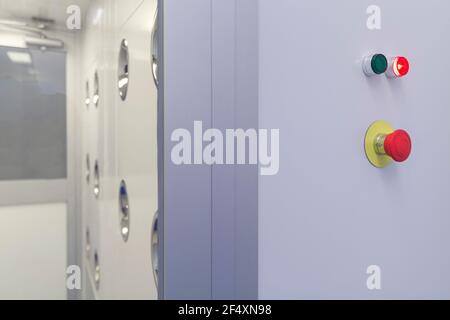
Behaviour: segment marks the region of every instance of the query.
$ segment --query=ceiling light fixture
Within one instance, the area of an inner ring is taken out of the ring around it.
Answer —
[[[20,64],[24,64],[28,65],[32,64],[32,59],[30,54],[26,52],[12,51],[10,51],[6,53],[8,57],[13,63]]]

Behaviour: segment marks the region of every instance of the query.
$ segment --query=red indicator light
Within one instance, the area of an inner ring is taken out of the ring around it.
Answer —
[[[398,77],[402,77],[408,74],[409,70],[409,61],[404,57],[397,57],[395,58],[394,59],[393,66],[393,70],[394,74]]]
[[[412,144],[411,139],[408,133],[404,130],[397,130],[391,134],[387,135],[384,142],[384,148],[387,155],[388,155],[397,162],[402,162],[406,161],[409,157],[411,153],[412,149]]]
[[[409,62],[407,58],[400,56],[396,57],[394,57],[389,60],[389,67],[386,73],[386,76],[390,78],[398,78],[406,76],[409,72],[410,68]]]

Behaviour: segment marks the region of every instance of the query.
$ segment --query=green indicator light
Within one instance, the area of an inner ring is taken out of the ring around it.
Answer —
[[[388,62],[386,57],[382,54],[374,54],[371,60],[371,67],[374,73],[380,75],[378,74],[382,74],[387,71],[388,66]]]

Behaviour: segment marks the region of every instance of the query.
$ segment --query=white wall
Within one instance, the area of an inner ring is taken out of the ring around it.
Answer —
[[[67,207],[64,203],[27,206],[0,207],[0,299],[66,299],[67,295],[65,281],[66,277],[67,253]]]

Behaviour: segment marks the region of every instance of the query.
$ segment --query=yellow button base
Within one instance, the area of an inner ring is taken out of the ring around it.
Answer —
[[[374,166],[378,168],[383,168],[389,165],[392,161],[391,157],[385,155],[381,155],[377,153],[375,148],[376,138],[380,135],[388,135],[394,132],[394,130],[390,124],[384,121],[377,121],[372,124],[369,128],[366,133],[365,142],[365,152],[368,159],[370,163]]]

